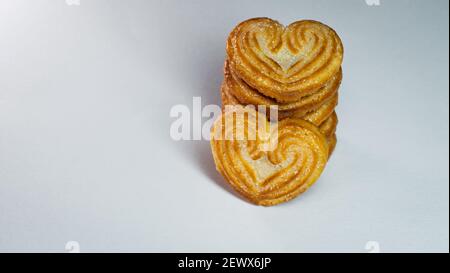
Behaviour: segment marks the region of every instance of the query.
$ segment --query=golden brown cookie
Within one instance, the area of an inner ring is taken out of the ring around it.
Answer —
[[[241,103],[229,92],[229,89],[225,82],[221,84],[221,93],[222,105],[222,109],[224,109],[224,106],[227,105],[237,105]]]
[[[221,115],[212,128],[211,146],[214,159],[217,169],[234,189],[247,199],[257,205],[270,206],[291,200],[308,189],[319,178],[327,163],[329,150],[326,138],[316,126],[301,119],[291,118],[280,121],[276,129],[270,129],[270,123],[266,121],[265,116],[261,119],[255,110],[241,106],[236,106],[234,111],[228,111]],[[267,143],[277,143],[273,150],[266,151]],[[263,126],[264,130],[259,129],[256,124]],[[238,131],[244,132],[238,138]],[[261,132],[270,132],[262,136]]]
[[[328,138],[332,136],[336,131],[337,126],[338,122],[338,118],[336,112],[333,112],[331,116],[325,120],[322,124],[320,124],[319,128],[324,135]]]
[[[339,88],[342,78],[342,70],[340,69],[338,73],[331,78],[322,88],[313,94],[302,97],[297,102],[279,103],[276,100],[264,95],[250,86],[237,76],[230,68],[228,60],[226,60],[224,67],[225,83],[228,85],[230,93],[238,100],[245,105],[251,104],[256,105],[264,105],[269,106],[274,105],[278,106],[279,111],[290,111],[288,112],[296,111],[298,112],[302,111],[305,113],[309,111],[317,109],[319,107],[335,94]]]
[[[316,110],[308,113],[305,115],[293,115],[293,117],[298,117],[306,120],[316,125],[317,126],[319,126],[332,115],[338,103],[338,93],[336,93],[331,100],[326,103]]]
[[[333,114],[319,126],[320,131],[324,134],[327,139],[327,140],[329,147],[329,155],[330,157],[335,148],[337,142],[336,131],[338,122],[338,118],[336,112],[333,112]]]
[[[291,111],[278,111],[278,119],[281,120],[291,117],[300,118],[304,119],[312,123],[317,126],[319,126],[333,114],[334,110],[338,103],[338,93],[336,93],[324,104],[317,109],[313,111],[306,112],[298,111],[299,112]],[[225,105],[239,105],[241,104],[237,98],[229,91],[228,85],[224,82],[221,87],[222,107],[223,109]],[[269,110],[266,111],[269,113]]]
[[[226,82],[223,82],[221,86],[222,110],[223,109],[224,111],[225,106],[228,105],[252,105],[250,104],[244,104],[239,101],[230,91],[230,89]],[[285,111],[278,111],[278,113],[277,118],[280,120],[293,116],[293,112]],[[270,119],[270,109],[266,107],[267,118]],[[255,109],[259,106],[254,105]]]
[[[333,29],[319,22],[308,20],[295,22],[286,27],[269,18],[254,18],[241,23],[231,32],[227,41],[227,55],[230,62],[230,66],[237,76],[242,79],[249,85],[265,95],[273,98],[279,102],[294,102],[305,96],[313,94],[322,88],[335,75],[339,72],[343,58],[343,46],[339,37]]]
[[[329,159],[332,155],[335,149],[337,142],[337,138],[336,134],[333,134],[332,136],[327,139],[329,147],[329,157],[328,155]]]

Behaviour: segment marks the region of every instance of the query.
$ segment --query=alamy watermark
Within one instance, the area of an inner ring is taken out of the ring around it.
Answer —
[[[379,6],[381,5],[381,1],[379,0],[365,0],[366,4],[369,6]]]
[[[81,252],[81,248],[79,242],[77,241],[68,241],[65,245],[65,251],[68,253],[79,253]]]
[[[170,117],[175,119],[170,126],[170,136],[173,140],[178,141],[184,140],[189,141],[191,140],[196,141],[205,140],[210,141],[212,138],[216,140],[262,140],[266,146],[260,148],[264,150],[272,149],[277,142],[278,116],[278,107],[262,105],[257,106],[249,105],[245,106],[241,105],[226,105],[223,110],[220,106],[214,104],[202,106],[201,97],[194,97],[191,108],[186,105],[181,104],[173,106],[170,110]],[[223,123],[217,123],[214,135],[211,134],[211,128],[222,113],[226,116]]]
[[[65,0],[66,4],[69,6],[79,6],[81,4],[80,0]]]
[[[365,245],[365,250],[369,253],[381,253],[381,249],[380,244],[378,241],[367,241]]]

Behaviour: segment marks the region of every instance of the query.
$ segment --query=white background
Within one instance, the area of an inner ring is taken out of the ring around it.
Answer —
[[[64,0],[0,0],[0,251],[65,251],[66,241],[78,241],[82,251],[247,252],[364,252],[367,241],[377,241],[382,252],[449,252],[449,1],[381,0],[381,6],[367,6],[364,0],[329,1],[245,1],[239,0],[217,1],[150,1],[80,0],[80,5],[67,5]],[[286,24],[301,19],[315,19],[331,25],[340,35],[345,45],[344,80],[340,92],[338,146],[323,176],[309,191],[292,202],[271,208],[253,206],[234,195],[216,172],[207,141],[172,141],[168,131],[174,119],[169,116],[170,108],[177,104],[191,105],[193,96],[201,96],[203,104],[220,104],[219,92],[226,36],[239,21],[258,16],[268,16]]]

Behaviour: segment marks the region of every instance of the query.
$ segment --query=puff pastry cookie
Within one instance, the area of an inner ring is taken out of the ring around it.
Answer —
[[[257,122],[261,122],[257,112],[248,107],[236,106],[233,111],[224,112],[212,127],[211,148],[217,169],[234,189],[247,199],[257,205],[270,206],[291,200],[308,189],[319,178],[327,163],[329,149],[326,138],[317,127],[306,121],[296,118],[290,118],[280,121],[276,130],[268,130],[268,136],[261,137],[260,130],[255,130]],[[272,142],[276,139],[277,144],[271,152],[260,149],[266,142]],[[243,131],[242,138],[235,137],[237,131]],[[266,128],[268,123],[264,116],[263,122],[267,124],[259,125]]]
[[[329,152],[328,158],[329,156],[330,158],[333,153],[335,149],[337,142],[337,138],[336,134],[333,134],[332,136],[328,138]]]
[[[306,112],[301,111],[295,112],[278,112],[278,118],[280,120],[291,117],[300,118],[304,119],[318,126],[323,123],[326,119],[332,115],[338,103],[338,93],[336,93],[324,104],[320,106],[317,110]],[[241,105],[240,101],[231,93],[230,88],[227,84],[223,83],[221,87],[222,109],[226,105]]]
[[[322,87],[316,93],[302,97],[298,101],[285,103],[280,103],[273,99],[264,95],[257,90],[248,85],[245,81],[238,77],[230,68],[228,59],[224,66],[224,82],[229,88],[230,93],[242,104],[264,105],[266,106],[277,105],[279,110],[288,114],[295,112],[308,112],[316,109],[332,97],[338,91],[342,78],[342,70],[340,69],[337,74],[333,75],[331,79]]]
[[[337,115],[334,111],[333,114],[319,126],[320,131],[326,136],[329,147],[329,157],[331,156],[336,146],[337,142],[336,129],[337,129],[338,119]]]
[[[320,22],[308,20],[295,22],[286,27],[269,18],[255,18],[240,23],[230,34],[227,41],[227,54],[231,69],[248,84],[265,95],[273,98],[279,102],[294,102],[305,96],[315,93],[327,83],[335,75],[339,72],[342,62],[344,52],[342,42],[334,30]]]
[[[331,135],[335,134],[338,122],[338,118],[336,112],[333,112],[330,117],[326,119],[323,123],[320,124],[319,128],[321,131],[327,138],[333,136]]]
[[[297,117],[302,118],[318,126],[321,124],[333,114],[338,103],[338,93],[336,93],[332,98],[331,100],[324,104],[318,109],[314,111],[310,112],[309,112],[304,115],[301,113],[298,115],[294,114],[293,117]]]

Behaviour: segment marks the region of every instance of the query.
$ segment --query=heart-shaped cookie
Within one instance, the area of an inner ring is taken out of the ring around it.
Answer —
[[[268,107],[274,105],[278,106],[279,111],[284,112],[303,111],[304,113],[317,109],[337,92],[341,83],[342,77],[342,69],[336,74],[319,90],[316,93],[303,97],[299,100],[294,102],[282,103],[277,102],[275,99],[264,95],[250,86],[233,72],[230,68],[229,62],[227,59],[224,66],[224,81],[227,85],[231,94],[239,100],[242,104],[246,105],[250,104],[255,105],[264,105]]]
[[[267,130],[269,124],[266,119],[257,117],[259,113],[250,107],[236,106],[233,111],[229,111],[222,114],[212,127],[211,147],[215,163],[218,170],[234,189],[250,201],[258,205],[270,206],[291,200],[308,189],[318,179],[325,167],[328,157],[328,145],[325,137],[315,125],[301,119],[291,118],[280,121],[274,129]],[[274,149],[268,151],[262,147],[271,147]],[[270,132],[262,137],[260,132]],[[267,145],[267,143],[276,143],[277,145]],[[243,132],[239,138],[237,132]]]
[[[332,155],[336,147],[337,143],[337,138],[336,134],[334,134],[328,138],[329,152],[328,158],[329,156],[329,159]]]
[[[265,95],[273,98],[280,102],[294,102],[299,100],[303,97],[314,93],[324,86],[340,69],[343,58],[343,46],[339,37],[333,29],[319,22],[308,20],[295,22],[286,27],[269,18],[256,18],[242,22],[230,34],[227,43],[227,53],[230,64],[232,70],[249,85]]]
[[[338,118],[336,112],[333,112],[333,114],[319,126],[320,131],[324,134],[327,140],[329,148],[329,156],[330,158],[336,146],[337,142],[336,130],[337,128],[338,122]]]
[[[324,135],[328,138],[330,138],[336,131],[338,122],[338,118],[336,112],[333,112],[331,116],[325,120],[322,124],[320,124],[319,128]]]
[[[334,113],[335,109],[338,104],[338,93],[336,93],[333,97],[319,108],[313,111],[309,112],[305,114],[303,112],[295,113],[291,116],[301,118],[310,122],[317,126],[319,126],[324,122]]]
[[[301,118],[310,122],[317,126],[319,126],[332,115],[338,103],[338,93],[335,93],[332,97],[328,99],[321,105],[317,109],[309,111],[302,110],[284,111],[278,111],[277,119],[282,120],[290,117],[297,118]],[[224,82],[221,87],[222,108],[224,109],[226,105],[241,105],[242,103],[232,94],[228,85]]]

